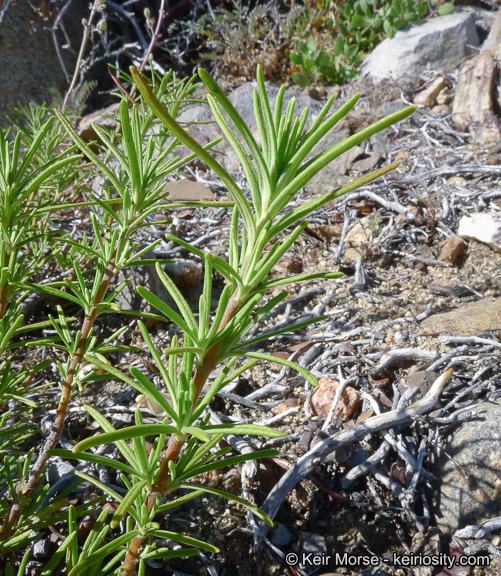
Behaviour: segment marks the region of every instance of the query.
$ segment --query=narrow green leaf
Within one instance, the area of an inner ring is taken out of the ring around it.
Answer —
[[[84,573],[84,570],[103,560],[108,555],[120,549],[121,546],[131,541],[135,536],[140,534],[140,530],[132,530],[115,539],[101,548],[100,550],[92,554],[72,568],[68,576],[78,576]]]
[[[122,219],[118,215],[118,213],[114,210],[112,206],[108,206],[108,204],[99,198],[92,194],[89,194],[89,198],[90,198],[103,209],[103,211],[107,213],[113,221],[117,222],[120,227],[123,228],[124,224]],[[122,200],[118,197],[114,205],[122,203]]]
[[[115,431],[115,428],[109,423],[107,419],[91,406],[85,405],[84,408],[101,427],[106,432],[111,433]],[[125,441],[117,441],[117,446],[126,461],[127,461],[137,470],[139,469],[137,461],[134,454]],[[92,355],[88,355],[93,358],[93,362],[99,361],[99,359]],[[76,453],[75,448],[72,452]]]
[[[108,516],[108,509],[104,508],[91,529],[80,552],[80,559],[83,560],[100,546],[109,531],[109,526],[104,524]],[[73,560],[70,566],[67,562],[67,571],[69,571],[74,565],[78,563],[78,545],[76,542],[72,549]]]
[[[215,97],[231,119],[247,144],[256,163],[259,171],[263,171],[267,169],[261,150],[257,144],[249,128],[238,112],[231,103],[229,99],[211,76],[201,68],[198,68],[198,74],[211,93]]]
[[[131,67],[130,70],[134,80],[140,91],[143,97],[156,115],[169,129],[176,137],[199,156],[209,167],[213,169],[225,184],[235,200],[244,219],[249,234],[253,237],[255,228],[253,216],[249,204],[242,191],[228,172],[175,121],[154,95],[147,83],[136,68]]]
[[[27,152],[24,154],[23,161],[17,170],[17,174],[13,183],[15,186],[19,185],[21,179],[24,175],[34,156],[39,149],[42,142],[53,123],[55,118],[51,117],[39,130],[34,136],[32,143]],[[21,132],[18,132],[14,145],[14,148],[12,156],[12,165],[14,169],[13,172],[15,172],[17,166],[20,147],[22,139]],[[8,173],[9,169],[5,172]]]
[[[187,426],[182,428],[181,432],[184,434],[189,434],[193,436],[202,442],[205,442],[210,441],[210,437],[205,431],[198,427]]]
[[[288,296],[289,292],[284,291],[273,298],[266,304],[257,310],[254,314],[254,320],[256,323],[266,316],[267,313],[269,312],[283,300]]]
[[[235,151],[242,165],[247,179],[256,211],[259,215],[261,211],[261,201],[260,188],[258,180],[258,176],[250,160],[248,155],[223,115],[219,107],[215,98],[209,94],[207,98],[210,107],[216,120],[222,131]]]
[[[129,110],[126,102],[122,101],[120,104],[120,117],[123,136],[123,143],[127,156],[128,161],[126,165],[131,181],[132,186],[135,196],[134,203],[138,204],[137,197],[140,187],[140,171],[138,159],[129,118]]]
[[[95,250],[88,246],[82,246],[81,242],[76,242],[72,240],[72,239],[68,237],[64,237],[63,243],[67,244],[76,248],[79,253],[85,252],[87,254],[97,259],[101,259],[102,255]]]
[[[141,385],[143,389],[142,393],[158,404],[174,421],[178,422],[179,417],[167,400],[150,380],[136,368],[134,367],[129,368],[131,374]],[[171,398],[175,398],[175,390],[169,391]]]
[[[289,161],[286,168],[280,178],[278,185],[280,192],[275,199],[270,209],[274,215],[279,213],[288,203],[295,193],[289,192],[289,188],[292,181],[298,177],[298,171],[302,163],[306,157],[320,140],[343,118],[344,118],[357,103],[360,95],[356,94],[347,102],[338,109],[313,132],[310,131],[307,138],[303,138],[293,157]]]
[[[172,550],[167,548],[160,548],[148,553],[143,553],[141,556],[142,559],[154,559],[158,560],[162,559],[181,558],[186,557],[195,556],[199,555],[199,551],[193,548]]]
[[[281,329],[276,330],[272,330],[258,336],[247,341],[242,342],[238,344],[237,349],[246,347],[254,344],[260,341],[267,340],[272,337],[289,332],[299,330],[315,323],[320,322],[329,318],[328,316],[322,316],[320,317],[315,317]]]
[[[144,477],[149,478],[148,456],[144,438],[133,438],[133,445],[134,453],[136,456],[139,467],[144,479]],[[139,408],[136,408],[135,415],[135,422],[136,426],[142,426],[143,424],[142,416]]]
[[[266,426],[251,424],[223,424],[219,425],[200,425],[201,429],[211,434],[238,434],[269,437],[274,438],[282,437],[286,435],[276,430]]]
[[[280,196],[282,200],[276,204],[282,209],[288,202],[287,198],[291,198],[298,191],[316,174],[333,160],[342,154],[378,132],[398,122],[403,120],[412,114],[417,106],[410,106],[402,110],[388,116],[344,140],[318,155],[304,165],[298,173],[295,167],[293,179],[290,182],[283,190]],[[296,154],[296,160],[293,159],[291,166],[294,166],[303,153],[310,146],[305,146],[305,148],[301,147],[301,153]]]
[[[198,400],[196,410],[192,413],[191,422],[195,422],[200,416],[215,395],[222,389],[246,371],[251,369],[259,362],[257,359],[249,361],[228,375],[228,374],[238,358],[234,357],[227,364],[210,387],[208,392]]]
[[[218,553],[219,549],[214,546],[210,544],[194,538],[178,533],[165,530],[151,530],[150,535],[156,536],[162,538],[166,538],[182,544],[194,546],[200,549],[213,553]]]
[[[240,286],[242,285],[242,281],[237,271],[227,262],[218,256],[216,255],[210,254],[213,267],[225,277],[228,281],[232,281],[236,283]],[[166,232],[165,238],[174,242],[182,246],[205,261],[207,256],[208,255],[179,238]]]
[[[277,247],[273,250],[261,261],[260,261],[258,266],[254,268],[249,267],[246,277],[249,286],[256,289],[263,280],[270,272],[275,265],[285,253],[293,244],[308,224],[307,219],[298,224],[286,240],[281,244],[277,243]]]
[[[83,472],[76,470],[75,475],[91,483],[100,488],[109,496],[110,496],[118,502],[121,502],[123,498],[116,492],[108,486],[101,482],[95,478]]]
[[[148,332],[142,321],[138,321],[138,325],[144,340],[146,343],[156,365],[159,370],[163,380],[171,397],[173,408],[176,414],[180,411],[176,397],[176,391],[167,369],[162,361],[158,352],[150,337]],[[153,391],[152,389],[152,394],[157,394]],[[153,386],[156,391],[156,387],[153,384]],[[173,418],[175,422],[178,419]]]
[[[196,467],[191,467],[182,474],[178,474],[178,481],[186,480],[204,473],[234,465],[251,460],[253,460],[275,456],[280,453],[276,450],[262,450],[254,452],[240,455],[216,461],[212,461],[207,464],[203,464]]]
[[[157,512],[163,512],[176,507],[184,504],[196,498],[205,492],[199,488],[191,493],[185,496],[178,498],[167,503],[161,505],[157,508]]]
[[[80,156],[76,156],[65,158],[53,163],[49,164],[46,169],[39,172],[35,178],[29,177],[29,184],[28,182],[23,186],[23,181],[20,186],[23,188],[23,195],[26,199],[47,180],[61,170],[78,159],[82,158],[81,154]]]
[[[298,372],[309,382],[314,386],[318,386],[318,381],[310,372],[299,365],[293,362],[274,356],[266,354],[255,352],[247,352],[243,351],[235,354],[229,354],[229,356],[241,355],[246,357],[255,358],[268,361],[273,363],[277,363],[291,368]]]
[[[116,529],[121,521],[125,516],[132,505],[147,483],[147,480],[145,479],[133,485],[132,489],[128,492],[122,500],[115,512],[110,523],[111,529]]]
[[[138,472],[133,468],[117,460],[95,454],[80,452],[78,456],[71,451],[62,449],[53,449],[48,451],[48,455],[69,459],[75,459],[92,462],[96,464],[110,467],[115,469],[120,470],[126,474],[132,474],[130,475],[140,476]]]
[[[352,182],[340,188],[336,189],[306,203],[291,211],[282,217],[275,223],[270,232],[274,235],[294,224],[298,219],[302,219],[321,206],[332,200],[359,188],[369,183],[383,175],[397,168],[400,162],[394,162],[394,163],[363,176]]]
[[[54,297],[68,300],[80,306],[85,306],[85,302],[82,302],[77,298],[71,294],[51,287],[47,285],[38,285],[29,283],[25,283],[27,287],[34,291],[44,293]]]
[[[121,190],[121,185],[115,176],[114,172],[105,165],[99,157],[95,154],[91,148],[77,133],[72,124],[60,110],[54,110],[55,115],[63,125],[76,145],[80,148],[91,161],[102,170],[106,177],[112,184],[116,190]]]
[[[90,123],[92,127],[99,139],[104,145],[119,162],[123,167],[127,167],[127,160],[125,156],[119,148],[114,143],[109,136],[109,132],[104,128],[93,122]],[[119,191],[120,187],[116,190]]]
[[[196,342],[196,335],[198,331],[197,323],[189,305],[179,290],[161,267],[160,263],[156,263],[156,270],[162,282],[169,292],[175,301],[186,323],[190,328],[189,334],[193,341]],[[193,331],[194,337],[191,335]]]
[[[193,338],[195,342],[198,342],[197,334],[194,329],[187,324],[184,319],[167,304],[157,296],[142,286],[138,286],[137,289],[138,294],[166,316],[169,319],[181,328]]]
[[[345,275],[341,272],[333,272],[331,273],[326,273],[306,274],[287,277],[274,280],[258,286],[257,290],[259,291],[272,289],[280,286],[298,282],[310,281],[316,279],[322,278],[323,279],[335,279],[343,277]]]
[[[51,576],[55,571],[57,566],[68,549],[73,546],[76,541],[77,537],[77,532],[73,531],[66,537],[62,543],[54,553],[51,557],[50,561],[45,566],[41,576]],[[20,576],[24,573],[24,569],[23,572],[19,571],[19,576]],[[28,554],[32,551],[28,551]]]
[[[132,426],[111,432],[107,432],[96,436],[85,439],[75,445],[72,451],[76,454],[84,451],[92,447],[111,443],[115,443],[120,440],[129,440],[138,437],[146,437],[151,435],[166,434],[173,434],[177,433],[177,429],[172,426],[161,424],[147,424],[140,426]]]
[[[261,65],[257,65],[256,77],[258,86],[258,92],[262,110],[263,112],[263,118],[268,137],[271,147],[271,158],[272,164],[275,160],[277,149],[276,147],[277,143],[277,136],[268,97],[266,91],[264,77]]]
[[[226,285],[223,290],[219,299],[218,307],[209,332],[206,338],[206,342],[211,342],[216,335],[221,323],[223,317],[226,310],[231,297],[232,289],[231,285]]]

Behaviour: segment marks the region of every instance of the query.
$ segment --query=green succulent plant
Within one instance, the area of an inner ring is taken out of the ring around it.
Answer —
[[[454,11],[454,2],[441,2],[433,13],[431,9],[431,3],[419,0],[394,0],[390,1],[372,0],[350,0],[343,2],[329,0],[310,3],[304,13],[302,26],[303,34],[310,31],[306,42],[303,37],[296,41],[295,50],[289,49],[289,57],[294,66],[300,68],[292,73],[292,79],[298,85],[307,86],[314,82],[332,84],[341,84],[347,80],[358,77],[358,67],[365,55],[384,39],[392,36],[408,24],[422,20],[428,14],[446,15]]]

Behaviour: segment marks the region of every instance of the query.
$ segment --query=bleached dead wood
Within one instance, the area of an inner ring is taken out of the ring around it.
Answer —
[[[404,206],[396,199],[392,201],[387,200],[378,195],[373,192],[366,190],[362,190],[362,191],[350,193],[346,195],[345,199],[338,202],[339,207],[351,201],[362,199],[362,198],[371,200],[382,206],[384,208],[401,214],[410,222],[414,222],[414,214],[409,209]]]
[[[464,538],[481,538],[494,530],[501,528],[501,516],[485,521],[475,525],[471,525],[457,531],[454,534],[455,537]]]
[[[371,370],[371,376],[376,376],[394,364],[398,364],[408,360],[412,360],[416,362],[426,362],[436,358],[437,354],[434,352],[412,348],[402,348],[393,350],[385,354],[377,366]]]
[[[302,457],[288,470],[271,491],[266,500],[262,509],[269,517],[273,519],[288,492],[316,468],[328,454],[341,447],[363,439],[367,435],[384,429],[411,421],[415,417],[421,414],[426,414],[437,406],[440,393],[454,371],[450,369],[437,378],[426,395],[420,400],[405,408],[390,411],[370,418],[358,424],[347,430],[343,430],[331,436],[321,440],[307,453]],[[266,534],[268,527],[261,523],[261,534]]]

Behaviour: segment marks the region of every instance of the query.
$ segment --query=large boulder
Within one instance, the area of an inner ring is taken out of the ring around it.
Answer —
[[[451,15],[435,18],[409,27],[396,33],[394,37],[386,39],[376,47],[363,63],[361,69],[362,75],[371,77],[374,81],[379,82],[387,78],[391,78],[395,80],[416,80],[428,67],[438,71],[449,71],[455,68],[462,60],[471,55],[475,47],[479,46],[479,40],[474,19],[469,12],[457,12]]]
[[[64,95],[69,85],[69,80],[72,76],[83,32],[82,17],[87,15],[87,3],[75,3],[65,14],[53,38],[52,30],[55,14],[48,9],[44,12],[42,8],[38,9],[29,2],[16,2],[9,6],[3,15],[0,24],[0,125],[5,126],[7,122],[8,106],[17,107],[19,103],[26,105],[31,102],[40,104],[44,102],[51,103],[54,97],[54,92]],[[71,40],[71,46],[62,47],[68,43],[61,30],[62,24]],[[60,50],[59,57],[55,47],[54,37],[58,43]],[[67,78],[63,70],[63,64],[66,70]]]
[[[457,128],[463,131],[469,130],[475,144],[485,145],[499,141],[501,137],[501,131],[498,126],[498,119],[494,113],[498,105],[494,96],[497,72],[496,65],[490,50],[483,50],[473,58],[464,64],[460,70],[453,103],[453,121]]]

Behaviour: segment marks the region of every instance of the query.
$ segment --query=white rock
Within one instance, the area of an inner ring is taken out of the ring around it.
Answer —
[[[445,79],[442,77],[438,77],[433,81],[431,85],[416,95],[414,99],[414,104],[428,107],[432,107],[436,102],[438,94],[446,87]]]
[[[475,213],[469,216],[462,217],[459,223],[458,236],[462,236],[476,240],[483,243],[487,244],[495,250],[501,252],[501,212],[486,212],[484,213]]]
[[[345,242],[353,247],[361,247],[366,246],[370,244],[373,238],[373,231],[371,225],[370,219],[367,217],[361,219],[358,223],[353,226],[346,236]]]
[[[451,15],[435,18],[412,26],[396,33],[394,37],[386,39],[375,48],[362,64],[361,71],[363,76],[370,76],[374,81],[379,82],[386,78],[415,80],[429,67],[438,71],[448,71],[456,67],[462,59],[473,53],[473,49],[479,45],[479,40],[474,20],[470,12],[457,12]]]

